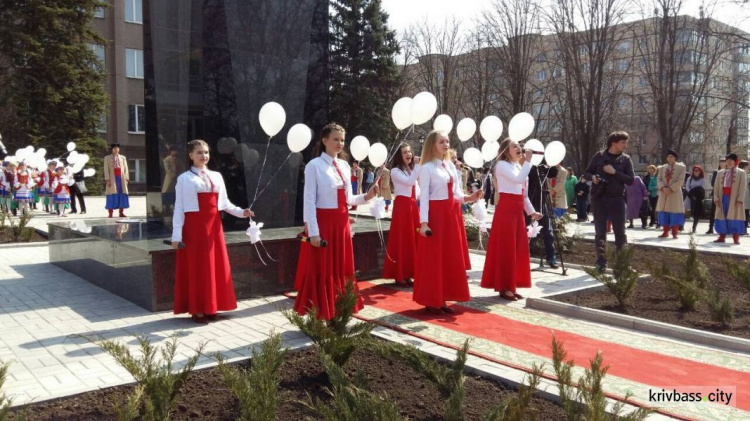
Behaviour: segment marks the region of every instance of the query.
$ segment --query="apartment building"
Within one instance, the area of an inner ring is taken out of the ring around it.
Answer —
[[[108,42],[104,45],[90,45],[104,65],[108,74],[105,89],[110,98],[108,113],[101,117],[100,134],[108,143],[120,143],[121,153],[128,158],[130,174],[130,191],[145,191],[146,175],[145,150],[143,41],[143,0],[107,0],[109,7],[97,9],[93,25]]]
[[[678,57],[674,85],[679,98],[689,98],[695,109],[690,108],[695,115],[680,148],[682,161],[689,165],[700,164],[712,170],[721,156],[726,154],[728,138],[732,150],[748,157],[748,105],[750,97],[750,37],[740,31],[715,20],[680,17],[685,20],[675,38],[675,57]],[[663,162],[662,147],[656,127],[651,81],[660,76],[656,64],[659,18],[621,24],[614,28],[616,35],[603,70],[605,86],[601,104],[610,111],[606,127],[627,130],[631,135],[629,152],[639,173],[649,165]],[[437,54],[422,57],[404,70],[410,84],[406,95],[412,95],[421,90],[433,90],[440,102],[440,112],[449,114],[456,121],[469,116],[479,122],[484,116],[494,114],[509,118],[503,111],[503,96],[511,87],[503,77],[501,62],[505,53],[502,49],[481,48],[453,57]],[[581,75],[590,75],[594,64],[586,45],[579,45],[575,60],[563,57],[557,35],[527,34],[534,51],[526,86],[527,96],[525,103],[537,124],[533,136],[546,143],[557,139],[569,144],[575,140],[564,138],[567,110],[560,90],[571,83],[566,77],[572,61]],[[710,25],[712,33],[744,34],[744,40],[737,38],[709,48],[701,36],[700,25]],[[675,113],[683,112],[678,105]]]

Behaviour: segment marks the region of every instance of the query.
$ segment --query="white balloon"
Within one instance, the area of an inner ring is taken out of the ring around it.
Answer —
[[[79,162],[83,164],[81,165],[84,165],[88,163],[90,159],[89,155],[85,154],[79,154],[79,155],[76,161],[77,163]]]
[[[361,161],[367,158],[370,150],[370,144],[367,138],[360,135],[355,137],[352,141],[350,145],[350,151],[352,155],[356,161]]]
[[[287,134],[287,144],[291,152],[300,152],[306,148],[309,144],[312,138],[312,133],[308,126],[304,124],[300,123],[291,127]]]
[[[25,148],[28,157],[34,154],[34,147],[31,145],[30,145]]]
[[[223,137],[218,140],[217,145],[217,149],[220,154],[232,154],[235,149],[238,143],[236,139],[232,137]]]
[[[503,123],[498,117],[494,116],[486,116],[480,124],[480,134],[486,141],[491,142],[497,142],[501,136],[503,131]]]
[[[25,148],[21,148],[16,151],[15,156],[18,161],[24,160],[26,156],[26,152]]]
[[[66,146],[67,151],[70,152],[74,151],[76,148],[76,144],[73,142],[68,142]]]
[[[45,158],[47,152],[45,148],[41,148],[36,151],[36,154],[42,158]]]
[[[528,137],[533,132],[535,124],[534,119],[532,115],[524,112],[515,115],[510,121],[508,129],[509,137],[516,142],[520,141]]]
[[[85,164],[81,158],[81,156],[78,157],[78,158],[72,166],[71,169],[71,175],[79,172],[82,171]]]
[[[275,136],[284,126],[286,119],[286,115],[283,107],[279,104],[275,102],[268,102],[260,109],[259,116],[259,120],[262,128],[269,137]]]
[[[86,168],[83,173],[84,177],[91,177],[95,175],[96,174],[96,170],[93,168]]]
[[[544,158],[544,151],[545,149],[543,144],[539,140],[535,139],[530,139],[524,143],[523,148],[525,150],[531,150],[537,152],[533,155],[530,162],[532,165],[537,166],[541,163]]]
[[[382,166],[385,162],[387,158],[388,151],[385,145],[381,143],[376,143],[371,145],[369,149],[368,158],[370,162],[374,167],[378,167]]]
[[[500,145],[498,142],[488,142],[483,143],[481,150],[482,155],[483,159],[487,162],[491,161],[497,157],[499,151]]]
[[[552,167],[557,165],[562,162],[566,154],[566,149],[563,143],[559,141],[554,141],[547,145],[545,150],[544,157],[547,164]]]
[[[479,149],[471,147],[465,150],[463,155],[464,161],[467,165],[473,168],[480,168],[484,165],[484,161],[482,153]]]
[[[68,156],[66,159],[67,163],[71,165],[72,165],[77,161],[79,153],[75,151],[72,151]]]
[[[434,95],[425,91],[426,92],[421,92],[414,97],[411,104],[411,119],[414,124],[417,125],[423,124],[432,118],[437,110],[437,101]]]
[[[453,127],[453,122],[450,116],[442,114],[437,117],[433,123],[433,129],[440,131],[446,134],[449,134]]]
[[[413,102],[412,98],[407,97],[403,97],[398,100],[394,105],[392,109],[392,119],[396,127],[400,130],[402,130],[412,125],[411,110],[412,102]]]
[[[477,126],[473,119],[469,118],[465,118],[458,122],[456,129],[457,135],[461,141],[466,141],[470,139],[475,134]]]

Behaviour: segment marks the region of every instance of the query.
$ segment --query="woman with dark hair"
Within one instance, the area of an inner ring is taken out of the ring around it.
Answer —
[[[416,260],[413,300],[426,307],[427,311],[434,314],[455,313],[453,309],[447,306],[447,301],[466,301],[470,300],[461,234],[465,227],[459,222],[455,212],[455,202],[463,203],[472,202],[481,198],[482,192],[478,191],[468,196],[463,195],[458,185],[462,181],[449,157],[449,141],[446,135],[439,131],[433,131],[427,137],[423,147],[418,178],[420,187],[420,226]]]
[[[700,165],[694,165],[692,169],[691,174],[686,183],[685,187],[690,204],[691,213],[693,220],[692,233],[696,232],[697,225],[700,219],[704,217],[704,212],[703,201],[705,197],[705,175],[704,171]]]
[[[223,177],[219,172],[208,170],[207,165],[210,159],[209,146],[204,140],[196,139],[187,144],[188,156],[192,164],[189,170],[179,176],[176,183],[176,198],[173,219],[172,248],[177,250],[175,273],[174,314],[189,313],[193,321],[200,324],[207,324],[209,320],[217,320],[219,311],[234,310],[237,306],[221,220],[221,210],[239,218],[246,218],[255,216],[250,209],[242,209],[229,202]]]
[[[329,320],[335,316],[335,303],[338,295],[344,291],[348,281],[353,282],[356,290],[353,249],[348,207],[365,204],[377,194],[379,190],[377,184],[370,187],[366,194],[355,195],[349,177],[352,173],[344,153],[345,139],[345,131],[343,127],[332,122],[323,128],[320,140],[316,146],[315,157],[305,166],[303,218],[305,225],[305,232],[310,241],[302,243],[295,281],[295,288],[298,292],[293,309],[302,316],[315,307],[318,319]],[[357,313],[363,306],[361,296],[353,310]],[[323,240],[327,242],[327,247],[320,247]]]
[[[404,286],[413,286],[414,264],[416,254],[417,232],[419,225],[419,212],[416,201],[417,193],[416,181],[419,173],[419,164],[415,164],[415,160],[411,148],[408,144],[401,144],[393,159],[393,164],[390,174],[390,179],[394,187],[395,198],[383,271],[383,278],[396,280],[396,284]]]
[[[719,171],[714,184],[713,196],[716,209],[715,216],[715,229],[719,236],[715,243],[725,243],[727,235],[732,234],[734,244],[740,244],[739,237],[745,230],[745,215],[744,208],[745,192],[748,187],[747,180],[747,175],[744,170],[737,168],[739,161],[737,154],[732,153],[726,156],[726,169]]]
[[[531,288],[530,257],[526,224],[523,211],[534,220],[542,219],[542,215],[535,210],[528,197],[528,175],[531,170],[532,151],[527,149],[523,166],[518,165],[523,156],[519,143],[506,138],[500,145],[500,156],[495,168],[499,198],[493,218],[481,284],[482,288],[491,288],[500,293],[501,298],[513,301],[524,298],[516,292],[516,288]]]

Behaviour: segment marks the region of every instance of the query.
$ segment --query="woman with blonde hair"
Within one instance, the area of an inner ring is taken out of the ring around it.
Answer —
[[[418,178],[420,189],[420,237],[417,246],[413,300],[425,306],[428,312],[435,314],[442,313],[455,313],[453,309],[447,306],[446,301],[466,301],[470,299],[463,254],[460,230],[464,229],[455,216],[454,205],[456,201],[463,203],[477,201],[481,196],[481,190],[465,197],[459,190],[458,185],[462,181],[457,176],[455,166],[445,159],[449,149],[449,141],[446,135],[439,131],[433,131],[428,136],[424,144],[420,161],[421,167]]]
[[[532,167],[530,162],[533,154],[532,150],[527,150],[524,156],[518,143],[507,138],[500,145],[500,156],[495,168],[499,200],[496,204],[481,283],[482,288],[491,288],[500,293],[501,298],[513,301],[524,298],[516,292],[516,288],[527,288],[531,287],[530,257],[527,230],[524,215],[524,211],[534,220],[542,219],[542,215],[535,210],[528,197],[528,175]],[[525,157],[522,167],[518,162]]]

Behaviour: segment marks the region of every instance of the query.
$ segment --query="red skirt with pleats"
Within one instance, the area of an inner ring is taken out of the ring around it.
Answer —
[[[433,233],[431,237],[418,237],[417,245],[416,268],[413,291],[413,300],[422,305],[430,307],[442,307],[446,301],[469,301],[470,297],[461,247],[460,228],[455,217],[453,199],[444,200],[436,200],[430,201],[428,224]]]
[[[183,240],[185,248],[177,251],[174,302],[174,313],[205,314],[215,314],[219,311],[235,310],[237,306],[221,220],[217,205],[218,193],[198,193],[199,212],[186,212],[183,230]]]
[[[412,197],[402,196],[396,196],[394,203],[390,229],[388,236],[387,253],[384,259],[383,278],[401,281],[407,278],[414,278],[414,271],[416,251],[419,223],[419,213],[414,195]]]
[[[466,237],[465,223],[463,218],[462,207],[461,203],[457,201],[454,201],[453,211],[455,215],[460,228],[459,233],[461,238],[462,252],[462,256],[464,264],[466,270],[471,270],[471,264],[469,256],[467,236]]]
[[[498,292],[507,290],[515,292],[517,288],[531,288],[530,258],[528,237],[524,216],[524,196],[511,194],[501,193],[494,214],[487,249],[485,263],[481,283],[482,288],[491,288]]]
[[[347,204],[344,190],[340,188],[338,195],[338,209],[317,209],[316,214],[321,239],[328,241],[328,246],[316,248],[308,243],[302,243],[295,280],[295,287],[298,292],[293,309],[303,316],[312,308],[317,308],[319,319],[330,320],[335,316],[335,302],[340,292],[344,291],[348,279],[355,281],[355,290],[359,294],[354,276],[354,266],[353,249]],[[363,302],[360,296],[354,311],[356,312],[363,308]]]

